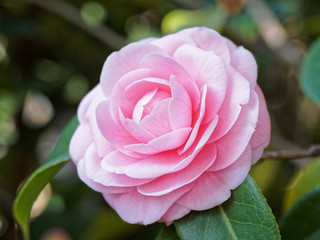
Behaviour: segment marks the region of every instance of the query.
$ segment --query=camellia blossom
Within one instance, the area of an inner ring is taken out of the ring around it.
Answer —
[[[103,194],[104,198],[123,220],[130,223],[149,224],[159,221],[169,224],[194,210],[199,211],[209,209],[222,203],[230,197],[231,191],[239,186],[247,176],[250,168],[261,156],[270,139],[270,121],[263,95],[257,83],[257,66],[253,55],[243,47],[239,47],[213,30],[203,27],[189,28],[161,38],[151,38],[132,43],[113,53],[108,57],[103,67],[99,84],[83,98],[78,109],[79,125],[72,138],[70,145],[70,155],[76,165],[79,176],[89,187]]]

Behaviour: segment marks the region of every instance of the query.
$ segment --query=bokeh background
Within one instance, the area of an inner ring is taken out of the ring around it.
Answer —
[[[147,37],[165,35],[187,27],[198,26],[206,26],[212,28],[253,52],[259,67],[258,81],[265,95],[272,120],[272,139],[269,149],[296,149],[305,148],[320,141],[320,108],[302,93],[299,83],[299,72],[302,60],[309,46],[320,34],[320,1],[314,0],[159,0],[107,0],[103,1],[67,0],[0,0],[0,239],[20,239],[21,237],[12,217],[12,204],[18,190],[25,179],[40,165],[45,161],[62,129],[76,113],[77,106],[82,97],[98,83],[101,69],[106,58],[111,52],[119,49],[127,43]],[[156,224],[146,227],[126,224],[110,209],[101,196],[84,185],[77,177],[74,166],[70,162],[63,169],[44,190],[34,206],[32,213],[31,230],[32,239],[52,240],[83,239],[153,239],[163,224]],[[268,159],[255,166],[251,172],[261,188],[277,219],[282,215],[285,207],[283,195],[290,184],[291,179],[308,160],[303,159],[287,161]]]

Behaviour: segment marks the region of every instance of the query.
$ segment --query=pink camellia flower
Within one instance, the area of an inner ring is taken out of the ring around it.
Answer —
[[[192,210],[206,210],[221,204],[229,198],[232,190],[238,187],[247,176],[250,168],[261,156],[264,148],[268,145],[270,136],[270,121],[263,95],[257,83],[257,66],[253,55],[247,50],[236,45],[213,30],[203,27],[186,29],[160,38],[151,38],[132,43],[109,56],[104,65],[99,83],[82,101],[78,110],[79,125],[71,140],[70,154],[77,167],[79,177],[89,186],[102,194],[111,207],[115,209],[122,219],[130,223],[149,224],[159,221],[169,223],[186,215]]]

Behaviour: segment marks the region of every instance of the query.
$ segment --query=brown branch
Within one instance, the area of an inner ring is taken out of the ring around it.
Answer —
[[[117,33],[112,29],[102,25],[93,27],[86,24],[82,19],[79,10],[75,7],[69,3],[64,1],[58,0],[24,0],[24,1],[37,6],[41,8],[45,9],[54,13],[77,26],[104,43],[108,45],[114,49],[117,50],[124,46],[126,42],[124,37]]]
[[[263,154],[262,158],[265,159],[271,159],[269,158],[276,159],[291,159],[302,158],[311,157],[320,156],[320,144],[318,145],[313,145],[307,149],[299,150],[289,150],[269,151],[265,151]]]

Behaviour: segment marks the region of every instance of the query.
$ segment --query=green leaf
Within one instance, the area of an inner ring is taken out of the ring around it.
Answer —
[[[308,192],[318,186],[320,186],[320,174],[319,176],[320,168],[320,158],[316,158],[309,164],[295,175],[290,183],[287,191],[285,192],[283,200],[283,206],[284,210],[286,210],[290,208],[296,200],[300,198],[300,197]]]
[[[307,96],[309,97],[319,105],[320,105],[320,39],[317,39],[312,45],[308,51],[307,55],[303,62],[302,67],[300,78],[300,82],[302,89]]]
[[[161,228],[161,229],[155,239],[156,240],[177,240],[181,239],[179,238],[175,229],[173,225],[172,225],[168,227],[165,227]]]
[[[47,162],[34,171],[21,188],[15,200],[13,208],[13,213],[16,221],[20,227],[25,240],[29,240],[29,227],[30,213],[33,203],[41,191],[54,175],[63,167],[66,162],[70,159],[68,151],[69,145],[70,140],[78,124],[78,121],[76,117],[74,117],[67,126],[63,132]]]
[[[250,176],[248,176],[242,185],[234,191],[233,191],[230,199],[221,205],[206,211],[198,212],[193,212],[180,220],[176,221],[175,225],[180,238],[184,240],[209,239],[225,240],[230,239],[243,239],[248,240],[252,239],[267,240],[280,239],[279,231],[274,217],[262,194],[258,187]]]
[[[283,217],[280,222],[280,228],[283,239],[297,240],[304,239],[319,239],[320,233],[320,187],[318,187],[304,195],[300,198],[296,202]]]

